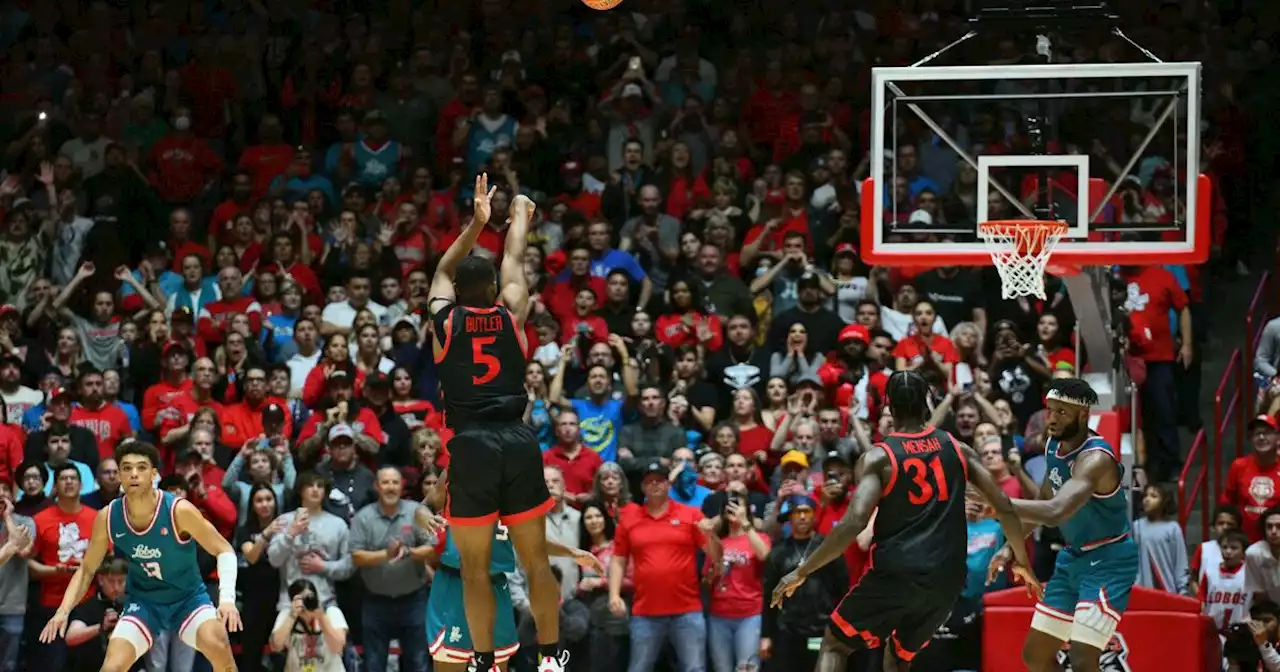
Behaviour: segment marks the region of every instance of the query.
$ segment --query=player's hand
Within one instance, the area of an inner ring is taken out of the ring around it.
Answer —
[[[491,197],[496,192],[497,186],[489,187],[488,182],[487,173],[482,173],[476,178],[474,190],[474,223],[481,225],[485,224],[489,221],[491,214]]]
[[[1030,569],[1015,563],[1011,569],[1015,583],[1023,583],[1026,587],[1027,595],[1038,601],[1043,595],[1043,587],[1038,579]]]
[[[783,601],[791,596],[805,581],[806,577],[800,574],[798,568],[785,576],[781,579],[773,592],[771,599],[771,607],[776,608],[780,607]]]
[[[242,628],[242,623],[240,615],[237,608],[233,602],[222,602],[217,609],[218,616],[224,625],[228,632],[239,632]]]
[[[990,585],[995,582],[1004,571],[1009,566],[1013,563],[1013,555],[1012,548],[1006,543],[992,558],[989,564],[987,574],[986,585]]]
[[[53,642],[59,638],[64,638],[68,625],[69,615],[59,610],[51,617],[42,630],[38,639],[43,643],[48,644]]]
[[[617,617],[622,617],[626,616],[626,605],[624,600],[619,596],[611,596],[609,599],[609,609],[612,614]],[[63,627],[65,631],[65,621]]]

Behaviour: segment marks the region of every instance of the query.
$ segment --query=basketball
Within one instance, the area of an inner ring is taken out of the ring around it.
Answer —
[[[620,4],[621,0],[582,0],[583,4],[592,9],[597,10],[608,10]]]

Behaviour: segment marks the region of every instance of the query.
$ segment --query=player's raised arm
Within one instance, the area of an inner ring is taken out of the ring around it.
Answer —
[[[175,532],[188,534],[207,552],[215,557],[219,583],[218,614],[229,631],[237,631],[241,629],[241,621],[236,605],[236,583],[238,564],[232,545],[217,530],[189,501],[184,499],[174,502],[174,515],[179,529]]]
[[[523,328],[527,311],[529,290],[524,273],[524,256],[527,246],[528,232],[536,205],[525,195],[516,195],[512,201],[510,208],[510,224],[507,230],[504,245],[504,253],[500,268],[501,292],[502,303],[516,316],[517,327]]]
[[[960,443],[967,465],[968,481],[974,485],[996,512],[1001,526],[1013,552],[1015,563],[1024,568],[1030,568],[1030,561],[1025,544],[1015,542],[1026,537],[1023,525],[1010,499],[987,470],[982,465],[977,453],[968,445]]]
[[[1021,518],[1045,526],[1058,526],[1066,521],[1090,501],[1095,492],[1113,489],[1103,487],[1109,477],[1116,476],[1115,460],[1109,455],[1101,451],[1090,451],[1082,455],[1075,461],[1071,476],[1052,498],[1040,500],[1013,500],[1014,509]]]
[[[438,299],[452,302],[455,298],[454,277],[459,263],[469,255],[490,217],[490,199],[497,187],[488,187],[487,174],[483,173],[476,178],[474,197],[474,210],[471,222],[463,228],[458,237],[439,259],[429,292],[429,302],[434,302]]]
[[[811,555],[794,570],[780,580],[772,595],[771,604],[776,606],[793,593],[809,576],[834,560],[842,557],[846,549],[857,540],[858,534],[863,531],[879,504],[886,472],[891,466],[884,449],[877,449],[863,455],[857,462],[855,477],[857,483],[851,503],[844,517]]]
[[[70,612],[86,593],[92,584],[96,573],[110,547],[110,543],[107,519],[110,511],[109,507],[99,511],[95,518],[88,546],[80,564],[73,575],[67,587],[59,607],[47,623],[39,636],[41,642],[50,643],[61,637],[65,637]]]

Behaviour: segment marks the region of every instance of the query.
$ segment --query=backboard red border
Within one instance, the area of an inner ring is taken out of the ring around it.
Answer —
[[[1050,265],[1058,264],[1068,266],[1108,266],[1118,264],[1200,264],[1208,260],[1211,244],[1212,183],[1209,177],[1202,174],[1197,179],[1194,239],[1189,249],[1176,250],[1160,249],[1143,250],[1131,244],[1100,250],[1084,251],[1072,248],[1070,239],[1060,242],[1050,261]],[[963,245],[961,250],[947,250],[947,244],[895,245],[896,250],[888,251],[876,248],[875,223],[875,183],[871,177],[863,181],[861,197],[860,255],[866,264],[880,266],[986,266],[992,263],[989,253],[972,245]],[[919,249],[901,249],[907,247]]]

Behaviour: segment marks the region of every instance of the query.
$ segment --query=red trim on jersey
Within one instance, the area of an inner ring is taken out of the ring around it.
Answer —
[[[890,476],[888,482],[883,486],[881,496],[883,498],[887,496],[893,489],[896,483],[899,468],[896,456],[887,444],[880,443],[875,445],[882,449],[888,457],[891,463],[891,467]]]
[[[144,530],[138,531],[133,527],[129,519],[127,503],[127,495],[122,496],[121,500],[124,504],[123,517],[128,530],[136,535],[143,535],[150,531],[156,522],[158,518],[159,511],[164,498],[162,492],[156,490],[157,502],[155,508],[152,514],[150,522]]]
[[[189,536],[183,540],[176,516],[176,510],[178,502],[187,499],[184,497],[175,497],[175,500],[171,506],[170,513],[172,533],[176,541],[181,544],[189,544],[193,538]]]
[[[511,320],[514,332],[515,332],[521,352],[526,358],[530,357],[532,353],[529,348],[526,334],[513,313],[503,305],[503,309],[507,314]]]
[[[544,516],[549,511],[554,508],[555,504],[554,500],[549,497],[545,502],[529,510],[511,515],[500,515],[501,522],[509,526],[513,526],[540,516]]]
[[[505,309],[505,306],[496,304],[488,307],[480,307],[464,306],[465,309],[476,314],[489,314],[501,309]]]
[[[936,429],[930,425],[926,425],[926,427],[917,433],[895,432],[890,433],[888,436],[906,438],[918,438],[933,432]]]
[[[952,445],[958,456],[963,469],[966,483],[969,479],[968,465],[966,456],[957,439],[949,433],[946,435],[951,439]]]
[[[838,608],[830,614],[830,623],[835,626],[844,634],[850,638],[859,637],[864,640],[869,648],[880,648],[880,639],[873,634],[866,632],[860,631],[848,622],[840,615]]]
[[[125,616],[118,619],[118,622],[130,622],[136,626],[147,641],[148,649],[152,647],[154,643],[154,638],[145,623],[138,618],[133,616]]]
[[[1042,603],[1037,603],[1036,608],[1035,606],[1036,611],[1050,617],[1069,623],[1074,623],[1074,619],[1073,615],[1067,614],[1052,608]]]
[[[439,343],[437,338],[438,348],[434,359],[437,364],[443,361],[449,349],[451,342],[453,319],[457,306],[451,307],[448,315],[446,316],[444,324],[444,331],[445,335],[443,343]]]
[[[209,605],[202,605],[191,612],[186,618],[178,630],[178,633],[181,639],[182,633],[189,627],[194,618],[204,610],[213,610],[213,607]]]
[[[496,511],[491,514],[478,517],[459,517],[451,515],[446,507],[445,516],[451,525],[466,527],[490,526],[499,521],[499,515]]]
[[[919,650],[913,652],[906,649],[901,644],[896,636],[896,630],[891,636],[891,640],[895,647],[896,651],[896,657],[903,662],[909,662],[922,650],[928,646],[931,640],[926,640]]]

